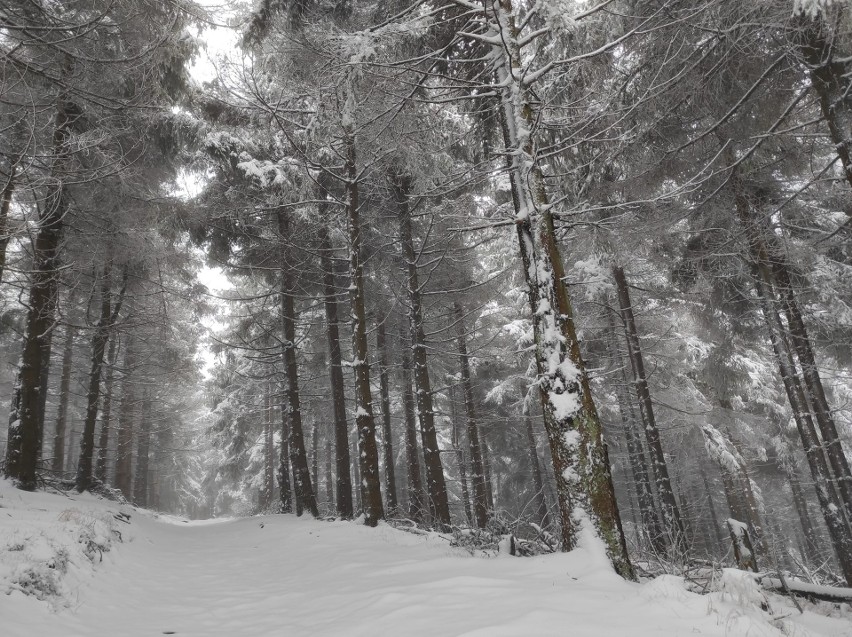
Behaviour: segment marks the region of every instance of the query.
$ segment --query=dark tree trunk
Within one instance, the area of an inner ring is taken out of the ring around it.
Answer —
[[[408,513],[410,518],[417,522],[423,522],[427,511],[421,474],[420,457],[417,440],[417,427],[414,396],[412,389],[410,348],[404,345],[402,355],[401,377],[405,426],[405,440],[408,494]]]
[[[318,424],[316,420],[314,420],[311,432],[311,478],[314,489],[315,496],[318,500],[319,486],[319,479],[318,475],[319,471],[318,446]]]
[[[350,278],[353,360],[352,365],[355,377],[355,414],[358,437],[358,455],[360,467],[360,489],[366,525],[375,526],[384,516],[372,400],[364,291],[363,266],[361,259],[361,231],[358,174],[356,160],[355,138],[350,132],[346,134],[346,182],[350,251]]]
[[[335,510],[334,489],[333,462],[332,444],[331,435],[326,435],[325,454],[325,477],[326,499],[328,506],[328,511]]]
[[[135,339],[131,334],[126,337],[124,360],[123,364],[122,393],[119,411],[119,419],[117,437],[117,446],[115,468],[115,487],[119,489],[128,500],[132,499],[131,485],[132,479],[131,470],[132,462],[133,428],[135,405],[134,385],[135,381],[134,374],[136,362],[135,355]]]
[[[843,513],[843,506],[834,487],[830,470],[810,412],[809,406],[793,356],[793,350],[787,338],[778,310],[780,303],[775,294],[769,255],[758,227],[753,222],[751,203],[743,183],[736,170],[732,170],[731,183],[737,215],[745,230],[753,269],[753,281],[781,377],[801,439],[823,515],[847,584],[852,585],[852,532]]]
[[[392,182],[396,203],[399,222],[401,246],[408,276],[408,285],[409,317],[412,344],[417,404],[420,423],[430,511],[434,517],[433,522],[440,527],[448,527],[450,523],[449,505],[435,423],[432,391],[428,368],[420,286],[418,274],[417,258],[415,254],[408,197],[411,185],[411,178],[407,176],[395,176]]]
[[[277,477],[279,488],[280,509],[282,513],[293,513],[293,502],[291,494],[290,469],[289,434],[289,426],[288,409],[285,403],[285,399],[283,395],[287,391],[282,389],[282,393],[279,412],[281,417],[281,442],[279,452],[279,461]]]
[[[804,536],[804,556],[811,565],[817,565],[823,562],[815,529],[808,510],[807,503],[796,468],[792,465],[784,468],[786,474],[790,485],[794,504]]]
[[[613,274],[618,294],[619,306],[628,347],[628,353],[634,377],[634,385],[643,410],[645,421],[645,430],[652,468],[662,511],[662,520],[665,533],[673,548],[680,554],[686,554],[687,547],[683,523],[678,505],[673,490],[659,432],[654,416],[653,408],[644,367],[643,359],[626,277],[622,268],[614,265]]]
[[[336,509],[338,516],[348,520],[353,517],[351,466],[349,447],[341,348],[339,333],[337,291],[332,245],[323,221],[328,216],[323,189],[320,200],[320,215],[321,221],[318,233],[320,245],[319,249],[323,274],[323,288],[327,336],[330,361],[329,370],[334,419],[336,478]]]
[[[377,324],[377,351],[379,356],[380,386],[380,392],[382,411],[382,426],[384,443],[383,450],[386,489],[387,511],[392,514],[396,513],[398,506],[394,461],[389,385],[388,358],[386,340],[386,331],[384,319]]]
[[[713,498],[713,491],[711,490],[709,481],[703,466],[699,462],[698,468],[707,501],[717,547],[717,551],[725,553],[725,539],[722,531],[721,518],[719,518]]]
[[[116,337],[110,339],[107,357],[107,368],[104,389],[103,404],[97,457],[95,471],[95,478],[102,483],[107,483],[107,459],[110,440],[111,417],[114,374],[114,368],[116,360]]]
[[[281,304],[282,337],[282,359],[287,379],[286,394],[290,435],[289,444],[290,455],[293,472],[297,515],[301,515],[302,509],[308,510],[314,517],[319,516],[307,458],[302,422],[298,376],[298,363],[296,354],[295,267],[290,258],[287,244],[290,240],[289,217],[283,209],[278,209],[277,214],[280,248]]]
[[[815,16],[800,15],[798,26],[799,49],[803,59],[810,69],[811,84],[818,97],[823,117],[827,124],[833,146],[841,161],[847,182],[852,186],[852,126],[852,101],[850,77],[850,68],[848,64],[848,51],[845,56],[838,48],[841,35],[826,23],[826,17],[819,11]],[[843,22],[836,20],[835,27],[839,26]],[[848,208],[846,214],[852,214]]]
[[[539,460],[533,425],[533,420],[529,413],[525,413],[524,416],[528,450],[530,460],[534,492],[533,504],[536,514],[537,521],[542,527],[546,527],[550,524],[549,513],[544,491],[544,485]]]
[[[15,183],[17,167],[17,162],[13,162],[10,168],[10,174],[0,196],[0,280],[1,282],[5,269],[7,248],[10,238],[10,232],[8,216],[15,187]]]
[[[450,418],[452,425],[452,446],[455,452],[459,474],[459,480],[461,491],[461,502],[462,502],[466,520],[468,524],[473,524],[473,517],[470,502],[470,497],[467,478],[467,468],[465,454],[460,444],[458,413],[454,388],[450,386],[448,397],[450,404],[451,411]]]
[[[59,395],[58,413],[55,430],[51,470],[58,475],[64,471],[65,449],[69,401],[70,403],[70,386],[72,370],[75,328],[70,325],[66,325]]]
[[[123,287],[113,309],[111,286],[111,268],[108,260],[101,277],[101,312],[92,337],[92,355],[87,396],[87,408],[81,440],[81,448],[76,477],[76,489],[80,492],[90,489],[93,484],[94,442],[100,396],[101,377],[104,358],[112,324],[120,312],[124,291]]]
[[[627,445],[628,462],[631,470],[633,484],[636,491],[642,525],[653,550],[661,553],[666,550],[666,538],[660,520],[658,507],[649,477],[649,468],[641,437],[635,429],[642,424],[638,422],[629,388],[629,379],[627,369],[617,343],[616,329],[613,312],[607,311],[610,331],[608,345],[613,363],[619,370],[616,391],[620,415]]]
[[[141,415],[137,443],[137,453],[134,482],[133,497],[134,504],[141,507],[148,507],[149,460],[151,429],[151,405],[148,390],[145,390],[141,408]]]
[[[66,110],[68,104],[62,98],[58,106],[54,124],[51,173],[33,242],[33,264],[21,360],[10,410],[5,469],[5,476],[13,480],[20,489],[35,490],[37,483],[37,472],[40,449],[43,433],[46,372],[50,363],[50,342],[53,328],[60,269],[60,255],[64,221],[68,210],[68,202],[61,174],[68,155],[67,145],[71,120]]]
[[[454,308],[457,330],[457,343],[459,363],[467,420],[467,436],[469,444],[471,461],[474,513],[475,522],[478,528],[485,528],[488,516],[488,507],[482,454],[478,424],[476,418],[476,412],[467,346],[467,336],[465,325],[463,308],[459,303],[455,303]],[[539,521],[543,522],[547,511],[542,488],[536,488],[536,494],[537,509],[540,514]],[[540,484],[541,478],[536,456],[536,463],[533,468],[534,480],[537,474]],[[543,508],[544,515],[540,515]]]

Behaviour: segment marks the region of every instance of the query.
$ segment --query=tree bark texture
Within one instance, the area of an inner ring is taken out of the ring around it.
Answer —
[[[349,230],[350,250],[350,287],[353,353],[352,365],[355,377],[355,416],[358,435],[358,445],[360,472],[360,489],[366,525],[375,527],[379,520],[384,518],[384,512],[381,491],[379,466],[372,401],[363,276],[363,266],[361,258],[361,231],[358,174],[354,133],[346,131],[346,204]]]
[[[38,463],[43,430],[45,393],[43,385],[50,362],[50,341],[54,325],[54,317],[60,270],[61,239],[68,206],[68,199],[62,173],[69,156],[68,144],[72,120],[67,111],[69,106],[62,97],[58,104],[54,123],[51,176],[46,191],[33,241],[33,262],[22,355],[10,410],[5,475],[16,483],[19,488],[32,491],[36,488]]]
[[[395,175],[392,180],[399,224],[402,254],[407,270],[409,318],[417,404],[426,475],[426,491],[434,524],[440,527],[448,527],[450,523],[449,503],[436,431],[432,391],[428,368],[426,339],[423,321],[422,301],[408,199],[411,186],[411,178],[406,175]]]

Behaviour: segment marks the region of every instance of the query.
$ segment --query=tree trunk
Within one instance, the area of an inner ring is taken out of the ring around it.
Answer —
[[[336,512],[341,518],[350,519],[353,515],[351,464],[349,448],[341,349],[338,322],[338,309],[336,279],[333,258],[333,248],[326,227],[322,221],[327,218],[327,204],[322,190],[320,200],[320,213],[321,221],[318,231],[320,245],[319,250],[323,272],[323,288],[327,335],[330,362],[329,371],[334,417],[336,475]]]
[[[140,427],[137,442],[137,454],[134,479],[133,500],[134,504],[143,508],[148,506],[149,466],[150,439],[151,433],[151,405],[148,390],[145,389],[141,409]]]
[[[100,396],[101,377],[104,358],[112,324],[118,314],[123,298],[124,289],[116,302],[115,312],[112,305],[111,281],[111,265],[107,259],[101,278],[101,312],[92,337],[92,355],[87,396],[87,408],[81,440],[81,448],[76,477],[76,489],[80,492],[90,489],[93,484],[94,442]]]
[[[796,467],[791,465],[783,468],[787,476],[791,489],[794,504],[804,536],[804,547],[805,551],[804,556],[811,565],[819,565],[823,561],[817,538],[816,531],[812,522]]]
[[[314,418],[311,431],[311,478],[314,489],[314,495],[318,500],[319,486],[319,479],[318,474],[319,470],[318,447],[318,423]]]
[[[380,476],[371,391],[363,275],[363,267],[361,259],[361,232],[358,177],[354,134],[347,130],[346,139],[347,206],[350,246],[350,279],[353,356],[352,365],[355,377],[356,426],[358,433],[358,443],[360,470],[360,486],[366,526],[375,526],[384,516],[380,480]]]
[[[399,222],[401,246],[408,276],[409,321],[412,345],[417,404],[426,472],[426,486],[430,510],[434,517],[433,522],[440,527],[449,527],[450,517],[447,491],[436,431],[431,383],[429,376],[421,298],[421,290],[418,275],[417,259],[415,254],[408,197],[411,185],[411,177],[397,174],[391,181],[395,197]]]
[[[119,489],[128,500],[132,500],[131,484],[132,480],[131,475],[133,435],[133,426],[135,406],[134,383],[135,385],[134,370],[136,364],[135,341],[133,335],[127,335],[125,344],[124,365],[122,384],[122,395],[119,410],[119,415],[115,469],[115,487]]]
[[[385,323],[383,319],[377,324],[376,342],[379,359],[381,406],[382,410],[383,452],[385,475],[387,511],[391,514],[395,514],[398,508],[395,474],[389,387],[388,361]]]
[[[685,556],[687,547],[681,515],[677,504],[669,475],[667,462],[662,447],[660,435],[655,420],[652,403],[646,377],[643,358],[625,273],[621,267],[613,265],[613,274],[617,289],[619,301],[619,307],[628,346],[628,352],[634,376],[634,383],[638,397],[642,406],[645,420],[645,430],[648,447],[651,457],[651,463],[662,510],[662,519],[664,531],[674,550]]]
[[[548,510],[544,492],[544,487],[533,426],[533,420],[527,411],[524,415],[528,449],[530,460],[533,483],[533,487],[535,491],[533,500],[536,513],[537,522],[543,527],[547,527],[550,523]]]
[[[279,494],[281,513],[293,513],[293,502],[291,494],[290,469],[289,436],[289,425],[288,410],[285,404],[284,397],[285,390],[282,389],[282,393],[279,412],[281,417],[281,442],[279,452],[279,463],[277,476],[279,487]]]
[[[467,469],[464,451],[462,449],[460,443],[458,416],[454,387],[451,386],[448,391],[448,399],[450,403],[450,419],[452,427],[451,436],[451,442],[456,456],[459,473],[459,481],[461,492],[461,499],[466,521],[469,525],[473,523],[473,517],[470,502],[470,496],[468,488],[467,473]]]
[[[331,435],[326,435],[325,454],[325,476],[326,500],[328,507],[328,511],[335,510],[334,489],[333,462],[332,445]]]
[[[805,15],[800,16],[798,25],[799,49],[803,59],[810,68],[811,84],[819,99],[822,114],[827,124],[833,145],[841,161],[846,180],[852,187],[852,114],[852,99],[848,58],[837,50],[840,38],[837,28],[832,30],[826,23],[826,17],[821,12],[813,17]],[[839,27],[842,23],[838,17],[834,27]],[[852,211],[846,207],[846,213],[852,216]]]
[[[302,421],[298,375],[298,363],[296,355],[295,266],[290,262],[287,244],[290,239],[289,216],[280,207],[277,211],[277,219],[279,235],[281,290],[282,360],[286,375],[287,383],[285,391],[290,433],[289,444],[290,458],[293,470],[297,515],[301,515],[302,509],[307,509],[314,517],[318,516],[316,498],[312,486],[305,445]]]
[[[852,531],[843,513],[843,507],[832,482],[832,476],[811,416],[807,399],[793,359],[792,348],[788,342],[778,310],[779,302],[775,295],[769,256],[758,229],[752,221],[751,205],[743,183],[736,170],[732,170],[731,183],[737,214],[745,229],[753,271],[753,281],[758,300],[767,325],[767,330],[779,370],[808,462],[819,502],[839,561],[847,583],[852,585]]]
[[[789,341],[795,351],[802,374],[805,390],[821,435],[824,449],[838,485],[839,494],[846,508],[847,521],[852,522],[852,473],[841,443],[818,369],[814,352],[794,291],[785,256],[776,248],[770,245],[768,249],[773,271],[789,331]]]
[[[8,216],[15,187],[15,181],[17,169],[17,162],[14,160],[10,167],[10,174],[0,196],[0,283],[2,279],[5,269],[7,248],[10,238],[10,232]]]
[[[95,476],[98,481],[105,484],[107,480],[107,459],[110,440],[111,417],[114,374],[114,368],[116,360],[116,340],[114,336],[110,341],[107,357],[107,368],[104,386],[104,392],[101,425],[95,471]]]
[[[70,386],[72,369],[75,328],[69,324],[66,328],[60,384],[58,413],[54,438],[53,453],[51,471],[56,474],[60,474],[64,472],[65,448],[68,411],[70,399]]]
[[[666,550],[666,537],[661,524],[658,507],[650,481],[648,464],[641,438],[636,429],[638,422],[630,393],[628,373],[621,353],[618,347],[613,312],[607,311],[609,326],[608,346],[613,363],[620,371],[616,383],[617,401],[627,445],[628,461],[631,468],[633,483],[637,493],[637,499],[643,528],[653,550],[662,553]]]
[[[401,373],[403,404],[405,420],[405,440],[408,494],[408,516],[416,522],[423,522],[427,511],[421,474],[420,457],[417,441],[417,427],[414,395],[412,389],[410,348],[403,345]]]
[[[50,362],[50,340],[53,330],[57,291],[60,274],[60,255],[64,221],[68,210],[68,201],[61,175],[68,156],[67,144],[69,137],[71,120],[66,110],[68,105],[63,97],[59,102],[54,123],[51,176],[43,202],[33,242],[33,263],[22,355],[10,410],[5,469],[5,476],[13,480],[20,489],[35,490],[37,482],[37,469],[43,430],[45,393],[43,385]]]
[[[711,522],[714,531],[714,535],[717,545],[717,551],[725,553],[725,541],[722,531],[721,520],[718,515],[715,504],[713,499],[713,495],[707,475],[701,463],[698,463],[698,468],[704,489],[705,496],[707,500]]]
[[[534,140],[538,117],[534,107],[536,100],[522,78],[524,64],[511,0],[483,0],[484,15],[501,37],[493,39],[491,59],[496,76],[495,89],[499,94],[505,152],[515,214],[514,219],[532,316],[539,390],[554,469],[561,522],[563,551],[575,547],[580,523],[601,539],[615,571],[626,578],[634,579],[618,511],[606,446],[582,357],[549,202]]]
[[[467,419],[467,435],[470,451],[473,493],[474,515],[477,528],[485,528],[488,516],[488,510],[483,463],[478,424],[476,420],[476,412],[467,346],[467,337],[464,318],[464,311],[461,305],[456,302],[454,308],[457,330],[457,345],[462,387],[464,396]],[[537,509],[540,515],[540,523],[546,516],[547,509],[543,499],[543,491],[540,487],[541,477],[536,454],[533,469],[533,478],[538,477],[539,484],[536,490]],[[541,514],[543,507],[544,515]]]

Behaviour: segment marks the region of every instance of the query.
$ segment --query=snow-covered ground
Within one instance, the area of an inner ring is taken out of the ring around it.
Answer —
[[[770,597],[772,615],[759,609],[745,580],[732,572],[727,590],[703,596],[688,592],[680,579],[668,576],[638,585],[616,577],[594,552],[579,550],[566,554],[533,558],[473,558],[434,536],[424,537],[382,526],[373,530],[353,523],[312,521],[285,515],[210,522],[186,522],[91,497],[19,492],[0,479],[0,634],[4,637],[128,637],[173,634],[184,636],[279,636],[316,635],[353,636],[559,636],[777,635],[852,636],[852,620],[842,610],[832,619],[810,612],[801,615],[781,597]]]

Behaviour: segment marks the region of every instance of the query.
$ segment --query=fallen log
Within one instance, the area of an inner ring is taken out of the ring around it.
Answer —
[[[767,575],[759,576],[759,582],[764,589],[823,601],[852,603],[852,588],[824,586],[792,580],[786,578],[782,579]]]

